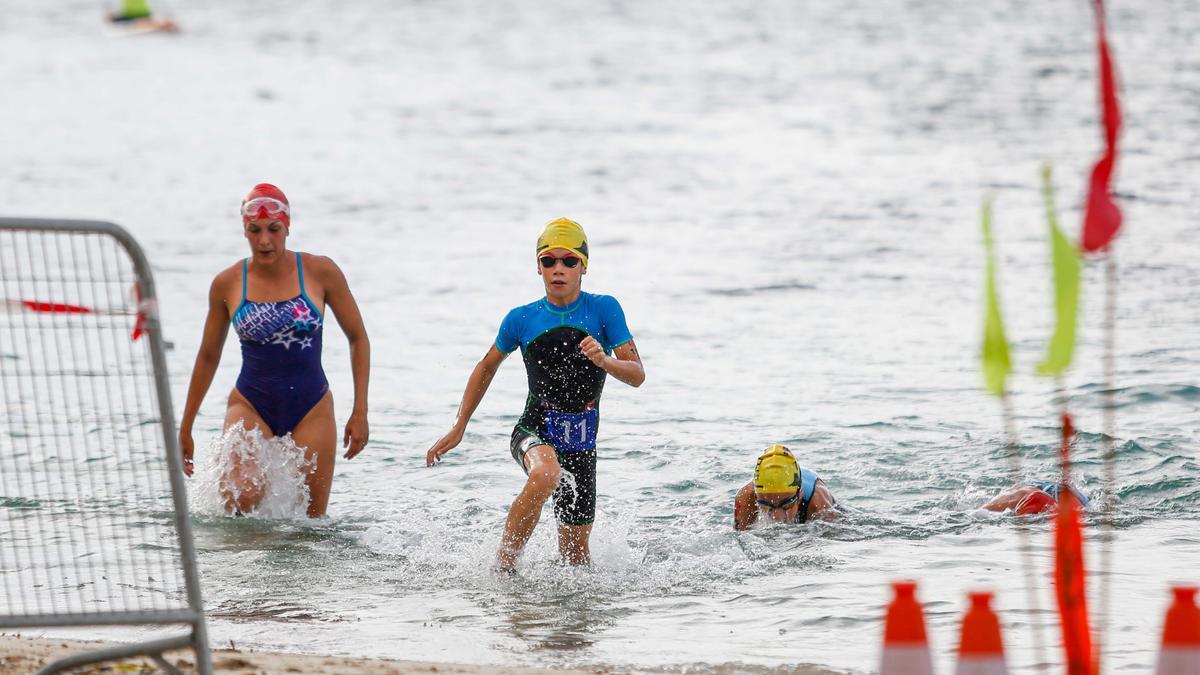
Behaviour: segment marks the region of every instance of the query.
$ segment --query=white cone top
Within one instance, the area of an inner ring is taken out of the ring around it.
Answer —
[[[933,675],[933,668],[931,658],[927,645],[918,645],[898,647],[885,645],[881,662],[880,675]]]
[[[1165,647],[1161,650],[1155,675],[1195,675],[1200,672],[1200,646],[1194,647]]]

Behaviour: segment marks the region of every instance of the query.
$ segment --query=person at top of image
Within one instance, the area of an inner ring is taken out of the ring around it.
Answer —
[[[1030,515],[1052,512],[1057,509],[1063,487],[1067,488],[1076,498],[1080,506],[1086,508],[1090,502],[1087,496],[1077,487],[1059,482],[1041,481],[1030,481],[1024,484],[1005,491],[995,497],[982,507],[987,510],[997,512],[1012,510],[1018,515]]]
[[[296,446],[303,449],[308,472],[305,481],[309,489],[308,517],[321,517],[326,512],[334,469],[337,439],[333,400],[321,362],[322,337],[326,307],[333,310],[349,342],[354,388],[354,404],[342,438],[347,460],[356,456],[368,442],[367,397],[370,354],[369,341],[358,306],[339,267],[328,257],[291,251],[286,246],[290,228],[290,205],[282,190],[265,182],[254,187],[241,203],[242,225],[252,255],[219,272],[211,283],[206,320],[178,432],[187,476],[194,470],[192,425],[217,369],[230,324],[241,342],[242,368],[227,403],[223,429],[228,430],[240,422],[246,430],[258,429],[267,438],[290,435]],[[262,473],[251,458],[236,456],[219,483],[226,510],[235,513],[250,513],[266,494]]]
[[[771,445],[757,459],[752,480],[737,491],[734,500],[734,529],[745,530],[760,521],[760,514],[770,521],[786,523],[805,523],[814,518],[831,518],[836,516],[836,501],[819,476],[808,469],[800,467],[792,452],[783,445]]]
[[[526,483],[509,509],[496,561],[498,570],[513,571],[518,556],[537,525],[544,502],[551,498],[558,523],[559,553],[570,564],[590,563],[589,539],[596,509],[596,454],[600,396],[608,374],[635,388],[645,381],[645,371],[620,305],[614,297],[583,292],[580,287],[588,266],[589,251],[586,234],[578,223],[561,217],[547,224],[537,241],[535,259],[546,296],[507,312],[494,343],[471,373],[452,429],[429,449],[425,458],[430,467],[461,442],[467,425],[504,358],[519,347],[525,364],[529,389],[525,409],[511,435],[510,454],[527,475]]]
[[[174,32],[179,30],[178,24],[170,18],[160,18],[155,16],[148,0],[122,0],[119,11],[109,11],[107,18],[112,24],[124,25],[139,31],[153,31]]]

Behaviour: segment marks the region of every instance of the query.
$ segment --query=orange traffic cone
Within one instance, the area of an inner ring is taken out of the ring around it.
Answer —
[[[915,596],[916,582],[894,582],[893,586],[895,597],[887,609],[884,640],[880,671],[880,675],[932,675],[933,669],[926,634],[923,611]]]
[[[1167,611],[1162,640],[1162,646],[1156,671],[1156,675],[1194,675],[1200,672],[1200,608],[1196,604],[1197,587],[1173,587],[1174,602]]]
[[[993,594],[989,592],[969,593],[971,605],[964,617],[962,626],[956,675],[1008,675],[998,618],[989,606]]]

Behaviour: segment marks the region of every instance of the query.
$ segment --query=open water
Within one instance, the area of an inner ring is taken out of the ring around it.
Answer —
[[[949,669],[967,589],[995,589],[1012,666],[1036,664],[1033,630],[1056,646],[1047,524],[1034,524],[1039,612],[1026,603],[1013,521],[977,508],[1010,483],[999,404],[983,392],[977,362],[982,317],[979,201],[995,194],[1001,289],[1017,370],[1011,384],[1026,478],[1056,473],[1054,384],[1031,374],[1052,326],[1048,251],[1037,179],[1042,161],[1054,162],[1063,226],[1076,237],[1086,174],[1099,151],[1093,19],[1085,1],[960,3],[949,0],[661,2],[217,1],[173,4],[183,34],[125,37],[101,23],[98,2],[17,3],[0,11],[0,209],[7,215],[111,218],[138,236],[157,268],[177,411],[182,406],[214,273],[245,255],[236,203],[253,182],[277,182],[294,203],[291,248],[329,255],[345,270],[372,335],[371,444],[357,460],[339,462],[327,520],[307,521],[283,504],[270,519],[216,516],[204,474],[190,482],[213,643],[290,651],[523,665],[647,669],[817,665],[863,673],[876,668],[889,580],[919,579],[938,665]],[[1145,672],[1153,662],[1170,581],[1196,581],[1200,562],[1200,244],[1196,235],[1200,139],[1200,7],[1194,1],[1112,2],[1109,21],[1126,116],[1116,186],[1127,224],[1118,242],[1117,483],[1112,494],[1102,488],[1101,264],[1089,262],[1076,363],[1063,384],[1078,425],[1079,478],[1096,503],[1118,505],[1106,668]],[[438,468],[424,468],[424,451],[450,426],[466,378],[509,308],[540,296],[531,247],[542,223],[565,214],[587,227],[594,251],[584,288],[620,298],[645,361],[648,382],[636,391],[610,379],[604,400],[593,567],[567,570],[557,562],[551,527],[541,527],[511,580],[487,572],[507,508],[523,479],[506,448],[526,387],[518,358],[507,361],[461,444]],[[733,533],[731,499],[766,444],[790,444],[849,510],[837,523]],[[240,360],[233,338],[196,426],[197,447],[211,449]],[[324,359],[342,424],[351,405],[348,348],[330,323]],[[1096,568],[1100,531],[1091,527],[1087,561]]]

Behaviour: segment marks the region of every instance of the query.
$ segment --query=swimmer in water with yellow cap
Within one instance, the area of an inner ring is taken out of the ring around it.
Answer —
[[[589,541],[596,506],[596,455],[600,397],[608,374],[635,388],[644,383],[645,373],[621,306],[614,297],[581,292],[581,280],[588,267],[589,243],[580,224],[561,217],[547,224],[537,241],[535,259],[546,293],[534,302],[512,309],[502,321],[496,340],[470,375],[453,428],[427,451],[427,464],[431,466],[462,441],[468,421],[483,397],[502,361],[519,347],[527,370],[529,389],[525,409],[511,435],[510,450],[513,458],[527,475],[526,483],[509,510],[497,557],[497,568],[512,571],[518,557],[538,522],[544,502],[552,498],[558,529],[559,551],[564,560],[572,564],[590,563]]]
[[[754,469],[754,478],[736,493],[734,505],[734,527],[738,530],[748,529],[762,517],[774,521],[789,523],[804,523],[814,518],[828,518],[836,516],[836,501],[823,482],[814,472],[799,466],[792,452],[783,445],[771,445],[760,456]]]

